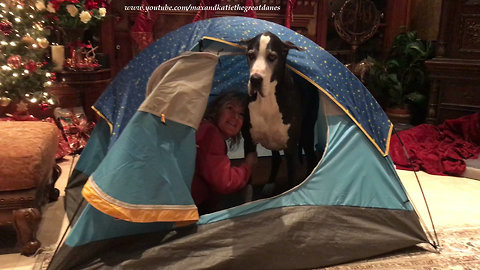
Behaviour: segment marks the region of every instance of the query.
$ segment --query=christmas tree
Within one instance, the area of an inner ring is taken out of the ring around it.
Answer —
[[[0,3],[0,106],[7,106],[12,102],[27,102],[36,103],[43,107],[55,104],[54,98],[46,92],[46,87],[52,84],[53,75],[49,72],[49,68],[45,59],[49,42],[47,38],[49,31],[44,28],[44,22],[41,13],[36,11],[34,0],[2,0]]]

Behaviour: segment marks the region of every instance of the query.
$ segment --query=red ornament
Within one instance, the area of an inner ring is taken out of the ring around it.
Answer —
[[[0,22],[0,30],[5,36],[9,36],[13,31],[13,27],[11,22],[7,20],[3,20],[1,21]]]
[[[47,103],[40,103],[39,106],[41,111],[47,111],[50,105]]]
[[[21,56],[19,55],[12,55],[7,59],[7,63],[10,68],[17,69],[21,67],[22,61]]]
[[[35,72],[37,70],[38,66],[36,62],[32,60],[29,60],[25,65],[25,67],[27,70],[31,72]]]

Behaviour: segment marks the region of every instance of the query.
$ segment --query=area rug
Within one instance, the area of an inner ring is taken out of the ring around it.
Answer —
[[[369,259],[331,267],[321,268],[327,270],[351,270],[374,269],[390,270],[394,269],[409,270],[407,269],[422,270],[457,269],[473,270],[480,269],[480,227],[468,227],[464,228],[456,228],[444,229],[438,232],[440,243],[439,251],[435,251],[431,246],[416,247],[402,250],[381,256]],[[54,252],[53,246],[49,248],[44,249],[42,253],[36,255],[37,260],[32,270],[46,270]]]
[[[404,270],[411,269],[419,270],[460,269],[466,269],[471,270],[476,269],[480,269],[480,227],[468,227],[464,228],[452,228],[440,230],[438,234],[440,245],[438,252],[429,246],[422,248],[421,247],[406,249],[393,253],[382,256],[332,267],[323,268],[327,270],[348,270],[371,269],[400,269]]]
[[[31,270],[46,270],[52,258],[56,248],[56,246],[48,246],[50,247],[45,247],[40,250],[35,256],[36,260],[34,265]]]

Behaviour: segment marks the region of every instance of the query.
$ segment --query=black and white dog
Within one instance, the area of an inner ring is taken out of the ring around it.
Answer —
[[[244,42],[247,46],[247,58],[250,69],[250,75],[248,85],[248,93],[250,97],[249,108],[249,132],[244,132],[247,152],[254,150],[254,145],[259,144],[272,151],[272,167],[269,182],[275,181],[281,161],[279,151],[283,149],[287,162],[287,186],[281,188],[277,187],[275,193],[282,192],[300,183],[297,178],[298,156],[304,150],[307,161],[307,175],[311,172],[316,165],[317,160],[314,150],[314,129],[318,111],[318,91],[310,89],[297,89],[293,79],[286,67],[286,59],[290,49],[302,50],[289,41],[283,42],[276,35],[266,32]],[[254,143],[249,146],[250,140]]]

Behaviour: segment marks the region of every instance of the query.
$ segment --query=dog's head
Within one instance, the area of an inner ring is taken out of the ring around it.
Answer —
[[[271,92],[274,91],[274,85],[283,77],[285,70],[285,65],[288,52],[291,49],[301,50],[299,47],[288,41],[283,42],[280,38],[270,32],[266,32],[256,36],[253,38],[244,42],[247,46],[247,58],[250,69],[250,73],[248,85],[248,92],[251,97],[258,93],[263,97],[272,94]]]

